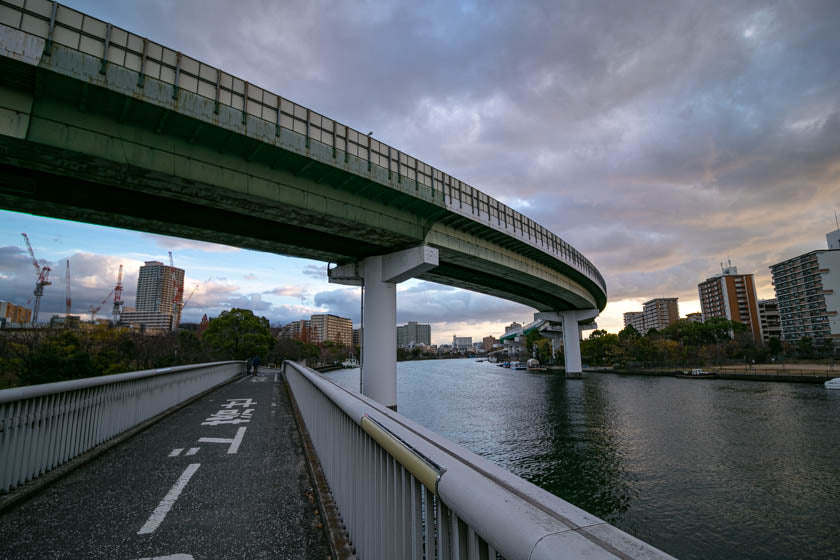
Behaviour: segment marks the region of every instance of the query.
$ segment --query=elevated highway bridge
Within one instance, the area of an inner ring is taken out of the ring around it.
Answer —
[[[250,82],[106,22],[47,0],[0,0],[0,208],[195,239],[334,263],[331,281],[364,285],[363,391],[385,405],[395,407],[395,283],[413,277],[475,291],[526,304],[565,326],[567,371],[580,371],[577,322],[593,318],[607,303],[606,283],[594,265],[559,236],[468,184],[408,154]]]

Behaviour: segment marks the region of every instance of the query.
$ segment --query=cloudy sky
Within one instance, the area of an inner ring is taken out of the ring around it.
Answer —
[[[696,286],[729,257],[741,272],[754,272],[760,297],[773,297],[768,265],[825,245],[824,234],[835,228],[834,211],[840,204],[840,1],[758,2],[620,2],[431,2],[222,1],[194,0],[133,2],[64,0],[70,6],[153,39],[312,108],[416,156],[506,202],[560,235],[590,258],[607,280],[610,304],[597,322],[612,331],[622,328],[621,314],[654,297],[680,297],[680,314],[699,310]],[[234,306],[247,306],[279,323],[327,310],[358,319],[358,290],[326,284],[324,264],[183,240],[0,212],[0,298],[24,303],[31,293],[34,277],[19,234],[26,231],[57,277],[41,304],[46,312],[64,311],[64,259],[71,258],[74,312],[83,313],[111,290],[119,263],[126,265],[126,299],[132,301],[138,265],[146,259],[166,260],[170,249],[187,272],[187,292],[201,284],[185,310],[187,321]],[[434,343],[459,335],[499,334],[510,320],[528,320],[533,310],[501,300],[420,281],[400,286],[397,320],[432,322]]]

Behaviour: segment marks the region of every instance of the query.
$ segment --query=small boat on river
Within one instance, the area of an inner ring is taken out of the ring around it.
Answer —
[[[826,389],[833,389],[840,390],[840,377],[838,377],[825,382],[824,385]]]
[[[707,372],[701,369],[693,369],[689,371],[684,371],[675,375],[676,377],[681,378],[699,379],[700,378],[717,378],[716,374],[712,372]]]

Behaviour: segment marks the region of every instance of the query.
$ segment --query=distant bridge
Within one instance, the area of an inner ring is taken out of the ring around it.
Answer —
[[[582,254],[544,227],[456,178],[390,146],[240,78],[103,21],[46,0],[0,2],[0,207],[42,215],[172,235],[336,263],[329,276],[334,282],[364,285],[364,308],[363,391],[385,405],[395,406],[395,283],[414,277],[484,293],[529,305],[565,326],[567,371],[580,371],[577,322],[593,318],[607,303],[606,283],[597,269]]]

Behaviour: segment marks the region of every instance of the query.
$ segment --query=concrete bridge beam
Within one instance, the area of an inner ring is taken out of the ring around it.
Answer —
[[[358,262],[339,266],[329,270],[329,281],[333,283],[362,286],[361,393],[384,405],[396,410],[397,403],[396,392],[396,284],[434,268],[439,265],[438,250],[427,246],[420,246],[388,254],[368,257]]]

